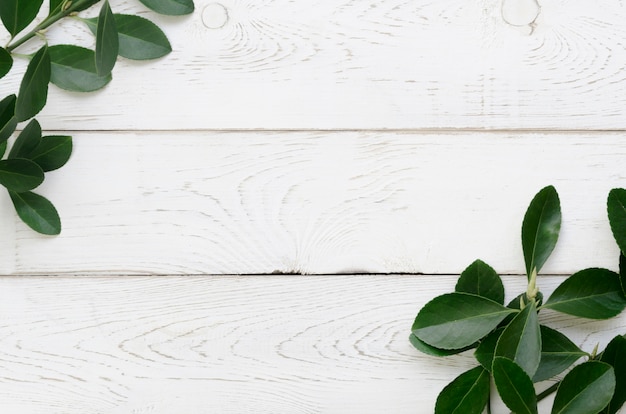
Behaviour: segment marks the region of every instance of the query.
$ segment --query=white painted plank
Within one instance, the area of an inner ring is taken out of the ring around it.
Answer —
[[[13,414],[168,413],[389,413],[430,413],[441,387],[463,371],[475,365],[471,353],[443,359],[423,355],[412,348],[407,339],[414,316],[429,299],[454,289],[455,277],[363,276],[323,277],[267,276],[259,277],[208,277],[84,278],[0,277],[0,407]],[[543,323],[562,329],[585,350],[591,351],[597,342],[603,348],[611,337],[626,331],[626,319],[622,316],[605,322],[582,321],[547,311],[541,313]],[[525,277],[506,277],[505,282],[510,298],[524,289]],[[551,292],[563,278],[546,276],[538,282],[545,292]]]
[[[70,130],[175,129],[370,129],[439,128],[626,129],[626,52],[624,48],[626,8],[622,0],[540,0],[541,8],[534,31],[509,24],[502,17],[502,0],[467,1],[463,0],[353,0],[269,1],[245,0],[196,0],[197,12],[182,20],[158,18],[134,0],[112,1],[115,11],[134,13],[162,22],[176,51],[157,63],[139,64],[123,61],[116,67],[114,82],[103,92],[85,98],[51,89],[49,104],[40,118],[45,129]],[[77,21],[49,30],[51,45],[70,40],[92,46],[92,37]],[[535,0],[505,0],[505,14],[514,25],[530,21]],[[17,76],[0,83],[1,94],[17,91]],[[224,26],[218,27],[221,16],[228,18]]]
[[[534,194],[545,185],[554,184],[560,193],[564,217],[560,242],[544,269],[546,273],[564,274],[595,265],[616,269],[618,252],[609,229],[605,203],[610,188],[624,186],[626,145],[623,134],[517,134],[481,133],[431,134],[375,132],[193,132],[185,133],[80,133],[75,136],[75,153],[68,166],[50,175],[41,192],[54,201],[62,215],[64,230],[57,239],[37,235],[16,219],[7,196],[1,195],[0,272],[4,274],[96,273],[107,274],[236,274],[284,272],[324,273],[361,272],[436,273],[457,274],[476,258],[482,258],[500,272],[518,274],[524,271],[519,233],[524,212]]]

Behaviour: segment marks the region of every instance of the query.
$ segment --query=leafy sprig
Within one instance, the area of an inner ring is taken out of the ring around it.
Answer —
[[[29,41],[37,39],[43,44],[35,53],[26,57],[30,59],[17,92],[0,99],[0,184],[7,189],[18,216],[34,230],[42,234],[55,235],[61,232],[61,222],[55,206],[44,197],[33,192],[44,180],[45,173],[62,167],[69,160],[72,150],[72,138],[68,136],[43,136],[41,127],[34,118],[46,105],[48,98],[48,88],[51,83],[62,89],[79,92],[91,92],[104,88],[112,79],[112,71],[119,57],[136,60],[157,59],[170,53],[172,49],[167,37],[155,23],[143,17],[113,13],[108,0],[103,0],[98,16],[91,18],[80,17],[76,14],[94,6],[102,0],[50,0],[48,13],[41,21],[34,23],[41,10],[44,0],[0,0],[0,20],[11,37],[6,47],[0,47],[0,79],[12,72],[14,57],[22,56],[14,51]],[[70,44],[48,45],[45,32],[48,28],[64,18],[73,18],[84,23],[87,28],[95,37],[96,44],[94,50]],[[160,14],[173,15],[184,15],[194,12],[194,0],[140,0],[146,7]],[[17,135],[10,146],[9,142],[21,122],[28,122]],[[27,30],[33,23],[35,28]]]
[[[556,246],[561,224],[561,211],[559,197],[554,187],[549,186],[542,189],[532,200],[525,214],[522,226],[522,244],[528,281],[527,290],[504,306],[504,287],[497,272],[484,262],[477,260],[461,273],[454,292],[435,297],[418,312],[412,327],[410,341],[415,348],[430,355],[444,357],[473,349],[478,366],[460,375],[444,388],[438,396],[435,408],[435,414],[480,414],[489,405],[491,377],[503,402],[514,413],[537,414],[537,402],[556,391],[552,414],[612,414],[617,412],[626,400],[626,337],[618,335],[612,339],[603,352],[585,352],[563,334],[541,323],[540,310],[547,309],[588,319],[607,319],[618,315],[626,306],[626,189],[613,189],[609,195],[607,205],[611,228],[621,251],[619,274],[607,269],[589,268],[575,273],[560,284],[545,302],[538,286],[537,275]],[[565,377],[537,395],[535,384],[561,375],[569,369]],[[581,357],[587,360],[570,369]]]

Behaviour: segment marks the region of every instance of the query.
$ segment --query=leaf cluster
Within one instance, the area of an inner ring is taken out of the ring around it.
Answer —
[[[528,281],[527,290],[505,305],[504,285],[494,269],[478,259],[462,272],[453,292],[434,298],[419,311],[413,324],[410,342],[419,350],[433,356],[448,356],[472,349],[478,366],[460,375],[444,388],[438,396],[435,408],[437,414],[481,414],[489,402],[492,380],[503,402],[513,413],[536,414],[538,401],[556,390],[552,414],[612,414],[617,412],[626,400],[626,339],[623,335],[613,338],[603,352],[585,352],[563,334],[541,322],[540,311],[547,309],[582,318],[607,319],[618,315],[626,306],[626,205],[626,189],[613,189],[609,195],[607,204],[610,225],[621,252],[619,273],[599,268],[589,268],[576,272],[561,283],[545,301],[537,286],[537,275],[556,246],[561,224],[561,211],[559,197],[554,187],[548,186],[539,191],[528,206],[522,225],[522,246]],[[535,384],[565,374],[563,379],[538,395]],[[571,368],[582,357],[583,362]]]
[[[172,49],[167,37],[155,23],[138,15],[114,14],[107,0],[103,1],[97,17],[89,18],[78,17],[77,13],[89,9],[102,0],[50,0],[46,17],[37,22],[44,0],[0,0],[0,19],[11,38],[6,47],[0,47],[0,80],[12,71],[14,58],[21,56],[14,51],[33,38],[43,39],[43,44],[36,53],[25,57],[30,60],[23,75],[18,92],[7,96],[0,100],[0,184],[8,191],[18,216],[30,227],[39,233],[51,235],[60,234],[61,222],[55,206],[44,197],[33,192],[44,180],[45,173],[62,167],[70,158],[72,151],[72,138],[68,136],[43,136],[41,127],[35,117],[47,103],[49,83],[53,84],[62,89],[77,92],[91,92],[104,88],[112,79],[112,72],[119,56],[127,59],[140,60],[157,59],[170,53]],[[95,37],[95,46],[94,50],[70,44],[49,45],[44,34],[46,29],[64,18],[72,18],[82,22]],[[140,0],[146,7],[160,14],[173,15],[184,15],[194,12],[194,0]],[[27,122],[20,130],[19,124],[23,122]],[[32,31],[26,29],[34,24]]]

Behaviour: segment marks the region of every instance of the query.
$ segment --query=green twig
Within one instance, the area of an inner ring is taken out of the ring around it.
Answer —
[[[558,388],[561,382],[562,381],[559,381],[553,384],[548,388],[537,395],[537,400],[538,402],[544,399],[551,394],[555,392]]]

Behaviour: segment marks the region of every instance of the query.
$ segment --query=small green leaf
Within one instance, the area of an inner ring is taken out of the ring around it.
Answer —
[[[51,60],[51,82],[57,86],[63,89],[80,92],[91,92],[102,88],[110,82],[112,78],[111,74],[104,76],[98,76],[95,63],[95,52],[89,49],[72,45],[56,45],[49,48]]]
[[[10,152],[7,158],[30,158],[26,156],[37,147],[41,141],[42,133],[41,128],[37,120],[33,119],[26,126],[18,136],[14,143]]]
[[[72,151],[72,138],[69,136],[47,136],[42,139],[40,143],[27,157],[40,166],[44,172],[55,170],[63,166],[70,158]]]
[[[559,374],[569,367],[580,358],[588,355],[578,347],[564,335],[557,331],[546,326],[541,325],[541,331],[542,341],[541,358],[539,366],[533,377],[533,382],[540,382],[551,378]]]
[[[607,363],[613,367],[616,381],[615,392],[610,402],[601,413],[604,414],[615,414],[622,406],[626,400],[626,338],[618,335],[612,339],[600,357],[600,361]]]
[[[47,46],[43,45],[30,61],[21,83],[15,109],[15,116],[19,122],[24,121],[33,117],[44,107],[47,100],[48,86],[50,79],[51,70],[50,57]]]
[[[519,366],[531,377],[535,374],[541,357],[541,335],[535,303],[531,301],[520,313],[518,313],[504,330],[500,336],[495,351],[495,356],[508,358],[514,362]]]
[[[488,401],[490,390],[490,384],[489,373],[483,368],[479,366],[463,373],[455,379],[442,390],[437,399],[435,410],[435,414],[481,414]]]
[[[61,229],[61,223],[57,211],[51,202],[42,196],[31,192],[15,193],[17,192],[10,192],[10,196],[19,217],[30,227],[37,232],[48,235],[56,235],[60,233]]]
[[[0,78],[3,78],[11,69],[13,64],[13,60],[11,54],[5,49],[1,47],[0,48]]]
[[[101,9],[98,19],[98,24],[96,34],[95,60],[97,73],[100,76],[106,76],[110,74],[116,62],[119,48],[119,43],[117,30],[114,15],[107,0],[105,0]]]
[[[69,14],[72,12],[78,12],[87,9],[101,0],[50,0],[49,16],[55,15],[60,13]]]
[[[15,95],[9,95],[3,99],[0,103],[0,142],[5,142],[12,134],[15,130],[17,125],[17,121],[14,115],[15,111],[16,97]]]
[[[623,294],[618,274],[607,269],[595,268],[588,268],[580,271],[572,275],[557,287],[548,300],[543,306],[564,313],[576,316],[593,319],[606,319],[616,316],[626,307],[626,300]]]
[[[70,9],[72,12],[76,12],[84,10],[99,2],[101,0],[70,0],[71,2]]]
[[[525,371],[514,362],[504,357],[494,357],[492,372],[498,393],[507,407],[517,414],[537,414],[537,400],[532,381]]]
[[[501,279],[492,267],[480,260],[476,260],[465,269],[461,274],[455,288],[456,292],[475,294],[494,301],[503,305],[505,296],[504,287]]]
[[[4,160],[0,160],[0,184],[6,187],[9,191],[24,192],[35,188],[43,182],[44,178],[44,174],[40,167],[35,163],[29,160],[23,159],[8,159]]]
[[[119,37],[119,55],[129,59],[142,60],[155,59],[166,55],[172,51],[171,46],[166,36],[159,27],[149,20],[136,15],[114,14]],[[84,20],[89,29],[95,34],[96,33],[98,17]]]
[[[428,355],[440,357],[448,356],[457,354],[473,348],[476,346],[472,345],[461,349],[441,349],[433,347],[427,344],[421,340],[411,333],[409,337],[409,342],[413,345],[415,349]]]
[[[49,5],[49,16],[55,15],[63,11],[63,7],[65,0],[50,0]]]
[[[156,12],[161,14],[170,15],[182,15],[191,14],[194,10],[194,5],[193,0],[140,0],[144,5]]]
[[[620,188],[614,188],[609,193],[607,201],[607,211],[611,230],[616,241],[621,251],[626,253],[626,189]]]
[[[31,23],[37,15],[40,8],[44,0],[2,0],[0,3],[0,17],[5,27],[11,35],[11,37],[14,37]]]
[[[561,224],[561,211],[559,198],[555,188],[552,186],[548,186],[539,191],[530,204],[527,210],[523,221],[522,230],[522,243],[526,267],[526,271],[529,278],[533,270],[539,272],[552,252],[555,247],[557,242]]]
[[[552,414],[581,414],[598,413],[609,404],[615,389],[615,375],[612,367],[605,363],[597,361],[588,361],[573,368],[564,378],[559,386],[553,403]]]
[[[421,340],[434,347],[444,349],[459,349],[471,345],[489,333],[508,315],[517,311],[505,307],[498,303],[475,295],[463,293],[450,293],[435,298],[425,305],[418,314],[412,327],[412,332]]]
[[[500,327],[489,334],[481,340],[474,354],[474,355],[477,360],[483,367],[489,371],[491,371],[494,357],[495,357],[495,350],[498,340],[500,336],[504,330],[504,327]]]

